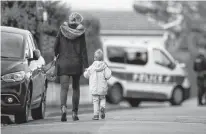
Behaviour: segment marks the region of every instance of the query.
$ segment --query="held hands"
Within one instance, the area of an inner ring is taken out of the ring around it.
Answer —
[[[88,68],[86,68],[85,67],[84,72],[88,71]]]
[[[58,60],[57,59],[56,55],[55,57],[54,55],[54,61]]]

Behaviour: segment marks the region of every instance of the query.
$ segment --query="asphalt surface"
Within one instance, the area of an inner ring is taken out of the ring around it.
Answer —
[[[68,116],[68,121],[64,123],[61,122],[59,114],[54,114],[51,116],[52,111],[49,113],[47,113],[47,118],[43,120],[39,120],[35,121],[30,120],[28,123],[19,125],[15,124],[4,126],[2,126],[1,130],[2,134],[57,134],[111,134],[126,134],[124,133],[133,134],[206,134],[206,106],[198,107],[195,98],[186,102],[181,106],[176,107],[172,107],[166,103],[142,103],[139,108],[131,108],[125,103],[121,104],[119,107],[112,110],[108,110],[106,114],[106,119],[102,120],[94,121],[92,120],[92,116],[93,116],[91,112],[85,113],[83,112],[79,115],[80,121],[73,122],[69,113]]]

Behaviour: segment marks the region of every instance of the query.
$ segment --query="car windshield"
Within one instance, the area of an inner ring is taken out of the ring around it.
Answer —
[[[1,32],[1,57],[4,58],[21,58],[23,51],[23,36],[19,34],[6,32]]]

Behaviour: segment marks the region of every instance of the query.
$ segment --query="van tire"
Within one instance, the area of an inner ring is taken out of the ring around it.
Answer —
[[[141,101],[137,99],[131,98],[127,99],[127,100],[131,106],[132,107],[138,107],[140,105]]]
[[[171,105],[174,106],[181,105],[184,99],[183,96],[184,95],[183,91],[181,87],[178,87],[174,88],[171,99],[170,100]]]
[[[114,84],[108,91],[107,99],[109,103],[114,104],[118,104],[122,101],[123,95],[123,90],[120,84]]]

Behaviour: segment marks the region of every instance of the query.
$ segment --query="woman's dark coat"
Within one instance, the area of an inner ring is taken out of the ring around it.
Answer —
[[[59,54],[57,61],[57,74],[58,76],[65,75],[82,75],[83,71],[83,69],[88,67],[88,60],[86,44],[85,38],[85,34],[83,34],[80,36],[74,39],[69,39],[62,34],[61,30],[58,31],[60,32],[58,32],[54,46],[55,57],[56,56]]]

